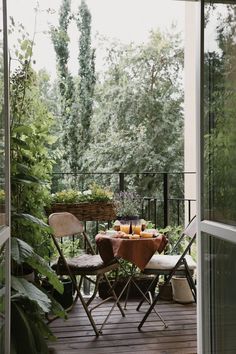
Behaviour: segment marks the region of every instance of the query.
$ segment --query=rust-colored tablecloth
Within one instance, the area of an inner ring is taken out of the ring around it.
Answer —
[[[95,238],[99,253],[104,263],[109,263],[115,257],[124,259],[134,264],[142,270],[143,270],[155,252],[157,251],[160,253],[163,251],[168,241],[164,235],[160,235],[155,238],[126,239],[120,238],[116,238],[102,234],[98,234]]]

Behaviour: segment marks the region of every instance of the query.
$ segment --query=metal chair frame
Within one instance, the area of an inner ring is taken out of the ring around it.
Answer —
[[[172,250],[171,255],[175,252],[179,245],[183,240],[185,236],[189,236],[191,239],[184,251],[180,256],[179,260],[176,262],[175,266],[171,269],[150,269],[146,268],[143,272],[146,274],[154,274],[158,277],[163,274],[166,277],[163,285],[169,284],[174,274],[185,275],[187,280],[195,302],[196,302],[196,287],[192,277],[194,271],[191,271],[185,258],[187,254],[189,254],[191,247],[194,242],[196,238],[196,217],[194,217],[185,229],[181,234],[178,240]],[[138,329],[140,330],[150,314],[154,310],[155,312],[155,306],[161,295],[164,289],[164,285],[152,301],[148,309],[140,323]],[[137,311],[138,311],[146,298],[142,298],[142,299],[137,307]],[[146,294],[149,293],[149,290],[152,285],[151,283],[148,289],[147,288]]]
[[[73,303],[67,311],[71,310],[78,299],[79,298],[92,327],[97,337],[101,334],[104,323],[102,324],[100,329],[98,329],[91,313],[92,311],[106,302],[112,299],[114,299],[123,317],[125,317],[124,312],[119,302],[113,288],[110,283],[106,273],[112,270],[118,269],[119,265],[115,258],[112,263],[100,267],[96,269],[80,269],[79,266],[76,270],[72,270],[68,263],[58,242],[57,238],[69,236],[80,236],[82,235],[88,246],[90,252],[91,260],[96,254],[88,236],[84,230],[83,225],[73,214],[66,212],[62,212],[58,213],[54,213],[49,216],[49,224],[52,229],[51,237],[58,252],[59,257],[56,269],[57,274],[61,276],[66,274],[71,280],[76,294],[73,300]],[[98,285],[102,278],[104,278],[110,289],[112,296],[109,297],[100,302],[96,305],[90,308],[89,307],[94,299],[98,291]],[[81,292],[81,288],[83,279],[87,279],[95,284],[94,290],[92,295],[86,302]],[[96,276],[96,280],[95,282],[87,276]],[[79,284],[77,284],[76,276],[80,276]],[[61,266],[65,266],[63,270]]]

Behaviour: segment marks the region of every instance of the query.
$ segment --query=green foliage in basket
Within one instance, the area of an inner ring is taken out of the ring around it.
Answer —
[[[51,202],[54,203],[71,203],[90,202],[107,201],[111,201],[113,197],[113,193],[107,189],[100,186],[95,183],[90,186],[90,189],[83,191],[83,192],[78,190],[72,189],[64,190],[51,195]]]

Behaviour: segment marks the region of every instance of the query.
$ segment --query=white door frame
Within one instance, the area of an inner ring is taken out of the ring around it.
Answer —
[[[10,242],[10,130],[9,107],[9,70],[8,47],[7,4],[7,0],[2,0],[3,30],[3,52],[4,74],[4,122],[5,130],[4,134],[5,140],[5,164],[4,168],[5,176],[5,224],[0,230],[0,247],[4,245],[5,247],[5,284],[6,288],[5,295],[5,354],[10,354],[10,316],[11,318],[10,309],[10,298],[11,294],[10,281],[11,274],[10,269],[10,255],[11,251]]]
[[[196,62],[196,127],[197,157],[197,230],[197,242],[198,258],[197,262],[198,266],[197,293],[197,318],[198,354],[203,354],[203,328],[202,324],[203,318],[203,304],[202,279],[201,275],[203,258],[202,255],[202,244],[201,240],[204,232],[218,238],[231,242],[236,243],[236,227],[230,225],[208,220],[204,220],[202,210],[201,202],[203,190],[202,185],[201,170],[202,172],[203,154],[202,147],[203,147],[201,135],[203,116],[203,92],[202,87],[203,87],[204,45],[204,1],[200,0],[197,5],[197,9],[196,24],[198,37],[196,55],[197,55]]]

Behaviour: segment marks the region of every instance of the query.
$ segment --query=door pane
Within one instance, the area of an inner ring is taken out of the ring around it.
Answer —
[[[236,224],[236,118],[236,14],[236,3],[227,4],[211,3],[206,1],[204,9],[205,13],[204,50],[204,156],[204,218],[234,225]]]
[[[6,297],[5,298],[6,289],[5,268],[5,262],[6,258],[5,251],[5,246],[0,247],[0,353],[5,353],[5,327],[6,309],[6,301],[5,303]]]
[[[4,76],[3,53],[3,24],[2,9],[2,5],[0,5],[0,228],[2,228],[5,223],[5,177],[4,173],[5,159],[5,152],[4,125]]]
[[[236,284],[235,280],[236,268],[235,258],[236,250],[236,244],[226,241],[220,239],[204,233],[202,238],[203,246],[203,257],[204,261],[203,266],[203,270],[204,277],[202,287],[203,285],[203,312],[204,316],[203,320],[204,326],[203,331],[204,337],[203,341],[204,349],[204,354],[212,353],[219,354],[236,353],[236,336],[235,332],[236,324]]]

